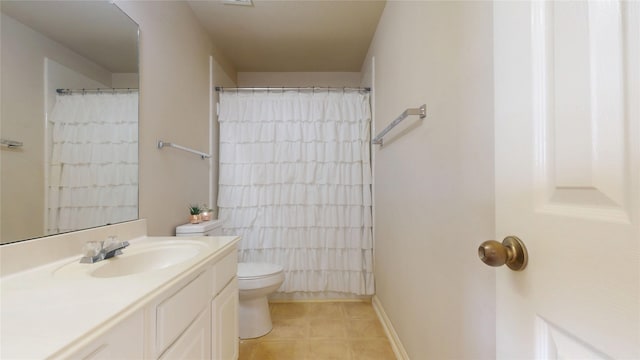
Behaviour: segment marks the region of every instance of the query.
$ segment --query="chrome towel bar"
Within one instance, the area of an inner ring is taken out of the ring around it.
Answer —
[[[418,108],[411,108],[407,109],[399,116],[394,120],[384,129],[372,140],[372,144],[383,145],[383,137],[392,129],[396,126],[407,117],[410,115],[419,115],[420,119],[424,119],[426,116],[426,104],[424,104]]]
[[[9,148],[23,147],[23,143],[19,141],[10,140],[6,139],[0,139],[0,145],[6,146]]]
[[[159,140],[157,145],[158,149],[162,149],[164,147],[171,147],[175,148],[192,153],[199,155],[203,160],[211,157],[211,155],[192,149],[179,145],[170,142],[166,142],[162,140]]]

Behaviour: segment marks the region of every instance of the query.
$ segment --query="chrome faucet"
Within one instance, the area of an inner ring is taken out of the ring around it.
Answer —
[[[90,241],[85,244],[84,249],[84,257],[81,258],[80,263],[93,263],[108,259],[122,254],[122,249],[130,245],[128,241],[118,242],[115,236],[109,236],[106,240],[98,242],[99,241]]]

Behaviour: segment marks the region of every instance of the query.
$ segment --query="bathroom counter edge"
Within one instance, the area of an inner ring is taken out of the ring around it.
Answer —
[[[80,254],[0,278],[0,358],[43,358],[58,357],[72,354],[111,329],[132,314],[142,309],[160,294],[188,278],[209,264],[213,264],[235,248],[240,237],[143,237],[129,240],[132,245],[150,242],[193,240],[206,243],[207,250],[186,262],[167,268],[133,275],[102,279],[83,276],[65,278],[54,276],[56,269],[80,259]]]

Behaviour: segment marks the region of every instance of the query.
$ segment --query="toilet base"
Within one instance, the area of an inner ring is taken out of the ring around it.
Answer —
[[[245,299],[240,299],[239,304],[239,337],[242,339],[249,339],[263,336],[269,333],[272,329],[272,323],[267,298],[265,295],[257,298]]]

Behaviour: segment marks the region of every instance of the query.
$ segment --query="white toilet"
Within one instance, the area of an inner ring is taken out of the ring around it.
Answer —
[[[265,335],[271,331],[272,325],[268,304],[267,296],[274,292],[280,287],[284,280],[284,274],[283,267],[279,265],[264,263],[238,263],[238,270],[239,300],[239,335],[241,339],[256,338]]]
[[[238,263],[238,270],[237,274],[239,290],[239,335],[241,339],[255,338],[265,335],[271,331],[272,325],[268,304],[267,296],[276,291],[284,281],[284,271],[282,266],[273,264],[261,263]],[[186,224],[176,227],[176,236],[223,236],[222,229],[222,220],[212,220],[195,224]]]

